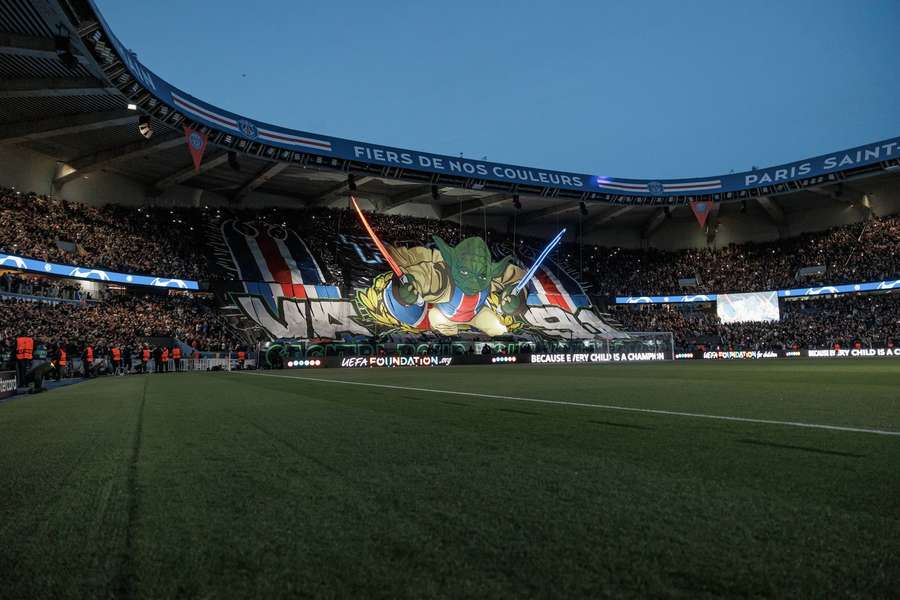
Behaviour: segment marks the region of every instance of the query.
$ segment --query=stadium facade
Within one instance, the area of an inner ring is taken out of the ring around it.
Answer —
[[[670,250],[776,240],[900,212],[900,138],[890,138],[785,164],[727,174],[675,179],[635,179],[473,160],[296,130],[233,113],[168,83],[119,40],[91,0],[62,3],[11,0],[0,13],[0,55],[5,80],[0,84],[0,181],[20,189],[62,197],[89,205],[110,202],[134,206],[248,209],[346,207],[351,192],[376,213],[429,218],[482,228],[484,247],[497,262],[509,254],[519,278],[540,251],[540,242],[566,227],[566,242],[576,245]],[[497,273],[482,289],[461,295],[453,286],[430,289],[423,307],[398,301],[387,264],[392,262],[364,236],[340,234],[335,252],[352,257],[348,287],[342,290],[324,275],[322,257],[291,225],[225,218],[211,220],[202,241],[213,249],[214,281],[195,281],[182,274],[118,273],[89,263],[61,264],[8,253],[0,256],[0,263],[28,271],[128,285],[211,291],[270,338],[327,338],[432,332],[453,338],[466,330],[490,337],[513,335],[558,339],[623,338],[620,324],[599,309],[577,274],[554,254],[536,272],[523,295],[523,310],[503,315],[506,287],[518,283],[512,273]],[[610,301],[622,304],[710,303],[724,290],[698,288],[685,295],[646,289]],[[785,297],[895,289],[895,280],[764,290]],[[405,270],[428,267],[427,274],[448,272],[450,262],[432,251],[426,246],[411,248]],[[521,247],[487,242],[488,228],[530,238]],[[703,210],[700,228],[694,219]]]
[[[172,205],[313,206],[345,204],[349,176],[361,199],[375,210],[447,219],[483,219],[498,230],[513,226],[524,233],[547,236],[557,224],[578,224],[585,242],[609,246],[675,248],[769,240],[861,220],[869,214],[892,214],[900,210],[896,183],[900,177],[900,138],[891,138],[784,164],[727,174],[673,179],[632,179],[472,160],[289,129],[225,110],[172,85],[141,62],[139,56],[115,36],[92,1],[86,0],[65,3],[13,0],[1,12],[3,81],[0,97],[0,177],[9,185],[89,203],[114,196],[119,203]],[[192,166],[182,127],[189,126],[207,136],[209,144],[198,173]],[[694,225],[689,203],[712,201],[709,221],[702,231]],[[153,136],[147,141],[137,131],[142,115]]]

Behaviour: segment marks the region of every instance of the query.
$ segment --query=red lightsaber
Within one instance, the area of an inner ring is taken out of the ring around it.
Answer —
[[[359,206],[354,196],[350,195],[351,203],[364,227],[371,238],[382,255],[388,263],[394,273],[398,278],[402,278],[404,274],[394,259],[390,254],[369,223]]]

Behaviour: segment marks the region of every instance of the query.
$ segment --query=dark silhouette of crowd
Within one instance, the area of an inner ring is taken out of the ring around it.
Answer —
[[[761,350],[831,348],[836,344],[846,348],[858,343],[864,347],[883,347],[900,342],[900,293],[828,297],[780,302],[780,322],[767,322],[721,323],[715,311],[715,305],[692,306],[662,305],[622,305],[612,313],[629,331],[653,331],[672,332],[676,347],[683,350],[705,349]]]

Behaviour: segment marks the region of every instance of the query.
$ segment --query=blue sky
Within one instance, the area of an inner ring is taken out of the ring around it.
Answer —
[[[494,161],[620,177],[687,177],[720,174],[777,164],[900,135],[900,57],[896,49],[900,19],[898,0],[753,2],[707,1],[524,1],[490,2],[486,0],[311,3],[306,0],[153,0],[95,0],[116,34],[146,65],[173,84],[211,103],[253,118],[297,129],[389,145]]]

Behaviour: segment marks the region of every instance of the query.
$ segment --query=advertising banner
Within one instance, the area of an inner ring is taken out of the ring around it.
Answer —
[[[796,298],[821,295],[838,295],[842,294],[900,289],[900,280],[886,280],[882,281],[815,286],[811,287],[785,289],[774,291],[779,298]],[[615,304],[676,304],[683,303],[716,302],[719,295],[714,293],[705,294],[650,296],[619,296],[615,298]],[[758,293],[773,293],[771,290]]]
[[[0,267],[34,272],[52,276],[56,276],[123,284],[191,290],[198,290],[200,285],[196,281],[145,275],[120,273],[89,267],[52,263],[24,257],[0,253]]]
[[[0,371],[0,399],[11,397],[12,395],[16,394],[17,384],[16,373],[13,371]]]

